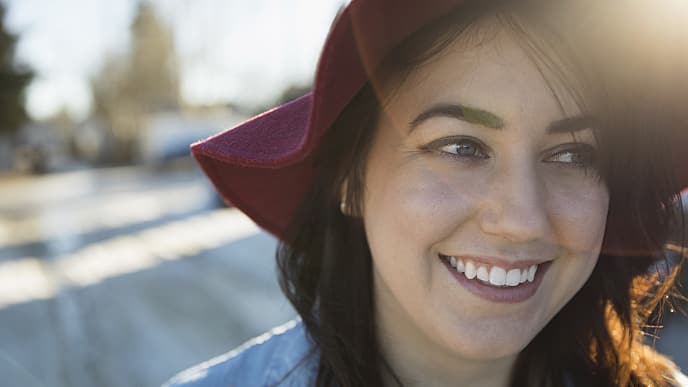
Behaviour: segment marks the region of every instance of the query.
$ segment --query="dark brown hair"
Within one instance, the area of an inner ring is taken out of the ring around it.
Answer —
[[[610,203],[604,249],[591,276],[584,286],[519,355],[511,379],[511,386],[558,386],[566,378],[585,386],[665,385],[674,367],[671,362],[643,344],[643,329],[651,313],[670,291],[675,275],[675,268],[651,273],[651,268],[663,261],[663,247],[671,227],[676,227],[674,208],[679,187],[673,175],[671,156],[665,151],[670,145],[669,131],[684,123],[659,102],[666,99],[628,98],[636,86],[626,81],[615,83],[612,71],[603,71],[604,56],[596,61],[582,39],[567,43],[549,31],[548,40],[557,49],[529,39],[519,23],[507,16],[510,27],[521,31],[545,77],[564,83],[576,96],[581,106],[596,117],[595,131],[603,157],[598,161],[600,177],[609,190]],[[382,386],[382,369],[394,375],[381,356],[377,338],[373,296],[372,261],[360,215],[366,159],[381,108],[373,82],[362,88],[324,137],[315,157],[316,178],[299,212],[292,222],[288,237],[279,247],[277,257],[282,289],[303,320],[306,330],[315,343],[320,362],[317,386]],[[379,70],[385,76],[404,76],[436,55],[457,38],[471,36],[465,31],[484,15],[508,15],[505,10],[515,2],[495,1],[475,1],[431,24],[409,38],[390,54]],[[349,217],[339,210],[343,191],[348,208]],[[618,58],[607,63],[620,63]]]

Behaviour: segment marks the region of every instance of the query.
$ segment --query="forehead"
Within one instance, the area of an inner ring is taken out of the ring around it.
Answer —
[[[551,66],[538,58],[527,37],[518,34],[512,29],[495,20],[489,19],[479,23],[450,44],[440,53],[413,70],[403,79],[390,77],[378,88],[382,103],[388,113],[409,112],[416,110],[420,107],[440,103],[459,103],[490,111],[503,118],[507,123],[525,120],[546,127],[550,122],[569,116],[580,114],[580,110],[570,93],[557,78],[547,73]]]

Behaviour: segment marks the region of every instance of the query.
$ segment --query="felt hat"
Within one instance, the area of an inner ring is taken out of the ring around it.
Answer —
[[[283,237],[293,215],[302,202],[314,175],[312,156],[323,135],[366,82],[372,72],[381,62],[389,51],[427,23],[446,14],[461,4],[463,0],[352,0],[338,16],[333,24],[321,54],[312,91],[304,96],[252,118],[236,126],[192,145],[191,151],[203,170],[226,201],[244,212],[260,226],[278,237]]]
[[[292,216],[300,205],[313,177],[312,154],[323,135],[350,101],[367,81],[370,69],[374,69],[391,49],[425,24],[443,15],[463,2],[459,0],[352,0],[334,22],[321,54],[312,92],[293,101],[252,118],[247,121],[191,146],[192,154],[225,200],[243,211],[259,225],[278,237],[283,236]]]

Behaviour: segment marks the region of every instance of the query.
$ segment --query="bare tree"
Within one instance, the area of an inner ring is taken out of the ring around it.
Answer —
[[[111,133],[113,161],[122,162],[130,162],[135,158],[139,133],[145,125],[146,118],[152,113],[178,107],[179,97],[178,67],[172,31],[160,18],[153,7],[148,2],[141,2],[131,27],[132,39],[131,48],[125,57],[112,57],[92,81],[94,101],[94,112],[108,127]]]
[[[133,39],[132,48],[127,75],[124,85],[125,93],[134,98],[138,106],[147,112],[177,107],[179,99],[178,74],[178,69],[172,32],[168,26],[162,22],[152,6],[146,2],[140,4],[137,15],[132,26]]]

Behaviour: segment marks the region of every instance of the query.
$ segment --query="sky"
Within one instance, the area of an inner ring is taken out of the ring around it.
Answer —
[[[176,48],[181,68],[181,92],[185,101],[192,104],[207,104],[233,102],[245,105],[266,103],[275,98],[288,84],[309,82],[314,72],[320,50],[335,14],[345,0],[149,0],[174,31]],[[34,119],[45,119],[65,108],[75,118],[80,119],[88,116],[91,105],[90,80],[113,54],[127,52],[129,41],[129,27],[139,0],[1,0],[7,7],[5,25],[19,37],[17,52],[18,60],[32,68],[37,74],[27,90],[27,109]]]

